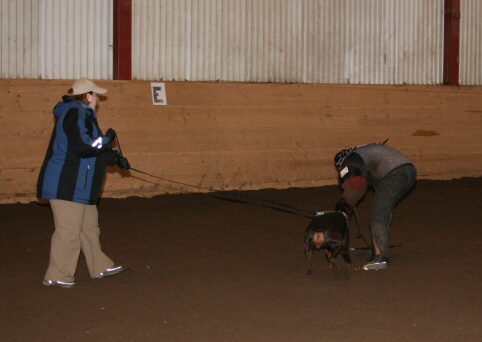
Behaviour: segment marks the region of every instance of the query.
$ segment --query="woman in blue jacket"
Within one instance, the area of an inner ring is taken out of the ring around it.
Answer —
[[[54,216],[55,230],[51,242],[50,262],[43,281],[44,285],[58,285],[62,287],[71,287],[75,285],[74,277],[81,249],[85,257],[91,278],[101,278],[123,272],[123,266],[114,266],[114,262],[102,252],[99,238],[100,234],[98,219],[97,203],[106,172],[106,166],[118,165],[122,169],[130,169],[128,161],[117,151],[111,148],[111,143],[115,138],[115,131],[109,128],[104,136],[97,122],[96,108],[99,94],[107,93],[107,89],[99,87],[91,80],[82,78],[75,82],[67,95],[54,107],[53,112],[56,121],[37,183],[37,198],[48,199]]]

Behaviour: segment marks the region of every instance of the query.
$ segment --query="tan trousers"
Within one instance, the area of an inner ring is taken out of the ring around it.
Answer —
[[[52,237],[51,242],[50,262],[44,279],[55,281],[73,282],[78,261],[81,249],[85,257],[88,269],[91,277],[95,276],[114,265],[113,261],[102,252],[100,242],[100,231],[98,221],[98,213],[96,205],[87,205],[61,200],[50,200],[50,204],[53,214],[55,225],[55,231]]]

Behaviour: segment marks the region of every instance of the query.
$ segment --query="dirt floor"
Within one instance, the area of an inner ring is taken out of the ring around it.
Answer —
[[[482,341],[482,198],[482,178],[447,181],[418,181],[414,189],[397,207],[393,218],[391,243],[403,245],[392,249],[392,259],[388,269],[379,271],[329,271],[321,252],[314,255],[315,272],[308,276],[303,249],[303,233],[310,220],[302,216],[261,206],[219,199],[197,194],[164,195],[153,198],[102,199],[99,206],[103,249],[110,257],[127,268],[125,272],[108,279],[90,279],[81,254],[76,275],[76,287],[69,289],[42,286],[41,282],[48,264],[50,240],[54,227],[49,205],[29,204],[0,205],[0,256],[4,265],[0,272],[0,341],[375,341]],[[266,199],[311,211],[331,210],[340,192],[336,186],[306,189],[266,190],[243,192],[243,196]],[[373,195],[369,194],[358,207],[363,237],[370,237],[367,229],[368,209]],[[351,221],[351,247],[365,247],[364,241],[358,237],[356,221]],[[366,250],[355,250],[351,252],[354,263],[363,264],[369,256]]]

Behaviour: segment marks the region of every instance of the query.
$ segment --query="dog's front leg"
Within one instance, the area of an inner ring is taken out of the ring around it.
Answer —
[[[334,259],[332,257],[332,253],[328,250],[324,249],[324,254],[328,263],[329,270],[330,269],[334,268],[333,267],[333,263]]]
[[[308,265],[308,270],[306,274],[308,275],[312,273],[313,271],[311,259],[312,257],[312,249],[310,248],[305,248],[305,255],[307,259]]]

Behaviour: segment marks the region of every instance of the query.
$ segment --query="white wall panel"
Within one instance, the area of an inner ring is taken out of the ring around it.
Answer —
[[[1,33],[0,74],[1,78],[33,78],[56,79],[70,79],[84,77],[99,79],[111,79],[113,74],[113,52],[112,48],[113,30],[113,0],[0,0]]]
[[[437,84],[442,82],[443,62],[443,0],[384,0],[319,0],[305,2],[306,50],[305,82],[384,84]]]
[[[462,85],[482,85],[482,26],[481,22],[482,14],[482,1],[478,0],[461,0],[461,7],[460,32],[460,50],[459,83]]]
[[[304,1],[282,0],[159,0],[133,0],[133,44],[136,54],[133,58],[133,77],[137,79],[152,79],[206,81],[211,80],[253,82],[286,82],[408,84],[438,84],[442,82],[443,32],[443,0],[308,0]]]
[[[180,0],[176,1],[164,0],[157,1],[141,1],[134,4],[133,9],[133,29],[132,62],[136,67],[136,74],[135,78],[142,79],[175,79],[174,74],[178,77],[186,73],[185,66],[186,52],[186,48],[191,47],[187,43],[187,35],[192,31],[188,26],[192,24],[186,17],[186,4],[188,0]]]
[[[270,81],[296,81],[302,69],[301,52],[302,43],[301,2],[289,0],[183,0],[179,1],[167,0],[133,0],[133,79],[190,80],[195,81],[208,80],[265,82]]]
[[[0,32],[1,40],[0,63],[0,77],[5,78],[20,78],[27,77],[31,74],[38,74],[38,65],[33,54],[38,55],[38,1],[18,1],[0,0]]]

